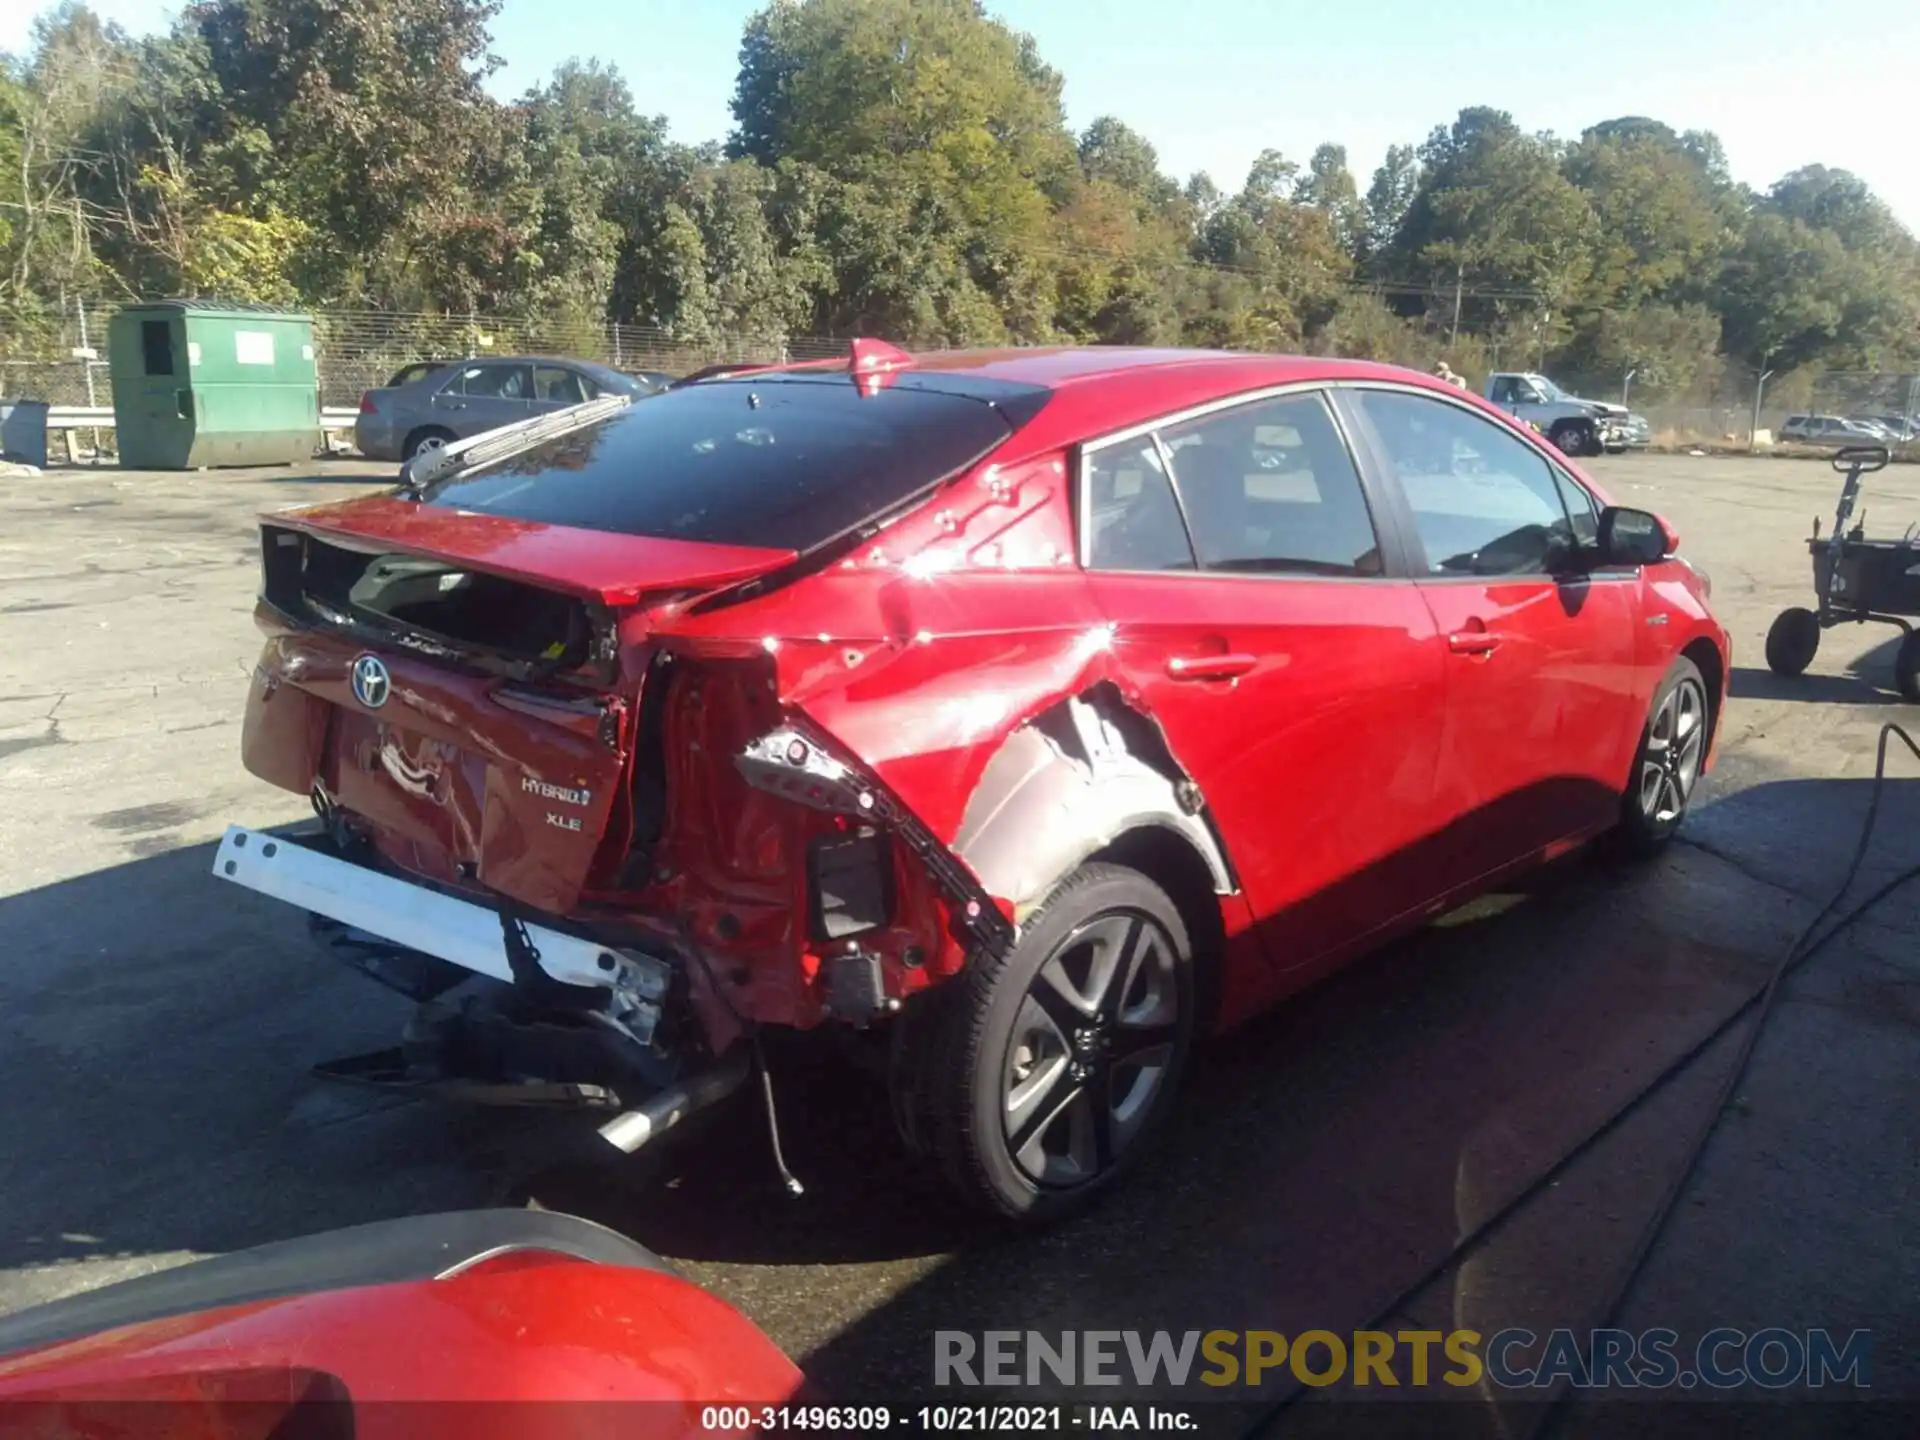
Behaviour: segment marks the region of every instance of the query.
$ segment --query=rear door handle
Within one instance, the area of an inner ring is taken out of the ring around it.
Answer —
[[[1450,650],[1455,653],[1484,655],[1490,653],[1498,647],[1501,637],[1485,631],[1462,631],[1450,634],[1448,638]]]
[[[1226,653],[1208,655],[1172,657],[1167,662],[1166,669],[1169,676],[1177,680],[1214,680],[1235,678],[1249,673],[1257,665],[1257,657],[1248,654]]]

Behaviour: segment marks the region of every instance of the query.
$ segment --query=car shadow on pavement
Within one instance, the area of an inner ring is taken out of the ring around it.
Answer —
[[[574,1210],[628,1233],[743,1308],[833,1393],[856,1399],[925,1386],[933,1329],[1303,1329],[1358,1324],[1566,1146],[1739,1003],[1815,903],[1703,847],[1680,843],[1654,866],[1630,869],[1578,856],[1448,916],[1207,1047],[1163,1145],[1127,1184],[1082,1218],[1042,1235],[1008,1234],[961,1211],[895,1141],[881,1088],[848,1062],[772,1055],[782,1142],[806,1194],[790,1200],[779,1187],[757,1094],[749,1089],[642,1163],[610,1157],[580,1118],[401,1102],[310,1081],[312,1062],[392,1043],[408,1005],[314,951],[286,908],[211,879],[212,845],[189,846],[0,901],[0,1155],[0,1270],[35,1272],[26,1291],[0,1294],[1,1309],[56,1291],[62,1267],[119,1258],[218,1252],[363,1221],[517,1198]],[[1792,827],[1813,888],[1844,862],[1866,798],[1864,781],[1764,782],[1700,812],[1700,829],[1738,801],[1729,846],[1759,820]],[[1914,782],[1903,782],[1907,834],[1918,833]],[[74,1271],[77,1284],[117,1277],[99,1268]]]

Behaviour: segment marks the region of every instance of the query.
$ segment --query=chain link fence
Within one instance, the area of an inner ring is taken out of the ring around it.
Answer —
[[[1818,378],[1809,397],[1810,413],[1875,424],[1888,431],[1895,440],[1911,440],[1920,428],[1920,374],[1894,374],[1867,372],[1827,373]]]
[[[754,334],[690,337],[653,326],[473,315],[457,316],[323,308],[312,312],[322,406],[350,407],[409,363],[492,355],[552,355],[594,360],[628,372],[651,371],[682,375],[711,364],[826,359],[846,354],[845,338]],[[1764,373],[1702,356],[1683,385],[1639,367],[1578,371],[1547,365],[1546,372],[1562,389],[1584,398],[1625,404],[1648,420],[1656,447],[1746,446],[1755,433],[1777,439],[1789,416],[1814,414],[1875,420],[1886,428],[1905,418],[1909,435],[1920,428],[1920,375],[1903,373]],[[41,400],[63,406],[112,404],[106,357],[106,325],[117,305],[76,302],[35,313],[0,309],[0,398]],[[1527,346],[1409,328],[1380,358],[1428,371],[1442,355],[1478,390],[1493,369],[1536,369],[1540,357]],[[1318,348],[1338,348],[1329,334]]]

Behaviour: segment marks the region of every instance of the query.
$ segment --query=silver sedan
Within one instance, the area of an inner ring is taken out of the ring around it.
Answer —
[[[660,392],[666,377],[634,377],[590,361],[536,357],[490,357],[442,363],[425,362],[407,367],[386,386],[363,393],[355,426],[356,447],[372,459],[405,460],[424,450],[609,394],[627,394],[637,399]]]

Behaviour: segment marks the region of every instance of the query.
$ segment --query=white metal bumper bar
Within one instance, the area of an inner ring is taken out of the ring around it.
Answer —
[[[328,856],[269,834],[230,826],[215,854],[214,876],[488,977],[509,982],[513,979],[497,912]],[[664,964],[649,957],[636,957],[530,923],[525,928],[543,969],[554,979],[567,984],[608,988],[632,986],[643,994],[664,982]]]

